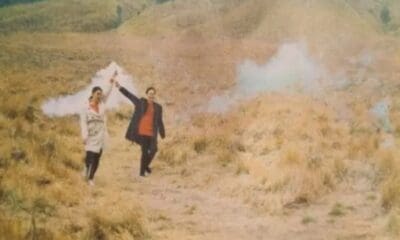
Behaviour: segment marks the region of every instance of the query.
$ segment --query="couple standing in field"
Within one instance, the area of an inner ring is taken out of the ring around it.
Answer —
[[[150,165],[157,151],[157,143],[158,133],[163,139],[165,136],[165,132],[162,115],[162,106],[154,101],[155,99],[156,91],[154,87],[148,87],[146,90],[146,98],[139,98],[122,86],[115,79],[118,73],[115,71],[109,82],[108,86],[104,93],[100,87],[96,86],[92,88],[91,95],[80,116],[81,133],[85,147],[86,154],[85,161],[85,175],[88,181],[89,185],[94,185],[94,176],[99,165],[100,158],[102,154],[107,136],[107,128],[105,112],[105,104],[114,85],[126,97],[134,104],[135,109],[126,133],[125,138],[140,145],[141,149],[140,176],[143,177],[147,174],[151,174],[152,171]]]

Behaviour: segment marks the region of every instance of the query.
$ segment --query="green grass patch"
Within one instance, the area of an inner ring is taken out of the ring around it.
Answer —
[[[345,211],[345,207],[340,203],[336,203],[332,208],[330,212],[329,213],[330,216],[338,217],[343,216],[346,214]]]

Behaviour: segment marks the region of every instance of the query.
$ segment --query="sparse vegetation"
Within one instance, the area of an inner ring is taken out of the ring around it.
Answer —
[[[387,5],[384,5],[381,11],[380,16],[382,22],[386,25],[390,23],[391,19],[390,11]]]
[[[105,240],[110,239],[116,239],[120,238],[124,236],[134,239],[143,240],[150,239],[150,235],[144,227],[143,220],[138,210],[133,209],[116,209],[106,214],[91,213],[90,217],[91,221],[87,237],[87,239],[101,239]]]
[[[400,217],[398,211],[392,211],[389,216],[387,224],[387,231],[392,235],[398,237],[400,234]]]
[[[83,149],[81,144],[78,120],[76,116],[60,118],[49,118],[42,113],[41,108],[43,101],[50,97],[73,92],[87,84],[85,78],[89,78],[95,71],[107,63],[107,57],[101,57],[100,51],[84,50],[78,50],[65,40],[65,35],[55,34],[49,44],[41,40],[48,38],[40,34],[33,38],[31,34],[20,33],[12,34],[12,31],[24,30],[35,31],[36,27],[27,29],[15,19],[11,20],[11,16],[18,18],[15,14],[19,11],[22,16],[24,11],[33,10],[42,3],[44,7],[40,11],[28,13],[33,15],[45,13],[54,7],[63,8],[62,2],[44,1],[36,4],[10,6],[0,9],[0,25],[11,24],[5,28],[1,27],[2,31],[9,31],[10,35],[0,37],[0,47],[2,51],[0,58],[0,71],[3,77],[0,87],[0,137],[2,141],[0,148],[0,205],[1,211],[0,236],[10,236],[6,239],[23,239],[27,237],[31,239],[79,239],[85,230],[81,228],[71,228],[71,233],[63,234],[63,224],[51,225],[55,221],[72,221],[66,219],[62,209],[82,207],[83,200],[89,197],[86,185],[79,176],[83,165]],[[45,26],[39,26],[49,30],[54,27],[58,31],[66,30],[52,21],[44,20]],[[97,58],[87,64],[80,65],[93,57]],[[48,15],[58,14],[61,20],[66,18],[55,12]],[[26,41],[27,37],[32,42]],[[51,26],[45,24],[56,24]]]
[[[28,31],[32,32],[36,31],[45,32],[61,32],[65,31],[76,32],[99,32],[109,30],[118,27],[124,21],[136,15],[148,5],[151,3],[151,0],[127,1],[108,0],[99,2],[100,1],[87,0],[89,1],[71,1],[67,3],[56,1],[29,1],[36,3],[30,4],[16,5],[0,8],[0,33],[11,33],[15,31]],[[20,0],[19,2],[29,2]]]
[[[195,151],[195,152],[199,154],[205,151],[209,143],[208,142],[206,137],[202,137],[197,139],[196,139],[193,144],[193,148]]]
[[[33,3],[41,1],[44,1],[42,0],[2,0],[0,3],[0,7],[2,7],[16,4],[27,3]]]
[[[235,156],[233,152],[232,154],[232,151],[225,149],[226,150],[221,150],[217,155],[217,161],[220,165],[224,167],[235,160]]]
[[[171,0],[156,0],[154,1],[158,4],[162,4]]]
[[[248,168],[244,165],[243,161],[239,161],[237,165],[236,172],[237,175],[239,175],[243,173],[244,174],[249,174],[249,172]]]
[[[302,219],[302,224],[306,224],[305,225],[315,222],[315,220],[312,216],[306,215],[308,216],[304,216]]]
[[[382,206],[387,209],[390,209],[394,207],[398,207],[400,204],[400,189],[399,191],[400,184],[400,177],[396,174],[391,174],[390,176],[386,177],[382,185]]]
[[[329,215],[334,217],[338,217],[342,216],[346,214],[345,209],[345,207],[340,203],[336,203],[332,208],[330,212],[329,211]]]

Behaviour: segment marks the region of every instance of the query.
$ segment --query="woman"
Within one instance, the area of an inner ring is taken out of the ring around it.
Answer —
[[[115,84],[122,94],[126,97],[134,104],[135,108],[132,118],[125,136],[128,140],[140,144],[142,153],[141,156],[140,171],[139,173],[141,177],[145,177],[145,173],[151,174],[151,170],[150,165],[158,149],[157,146],[157,137],[160,133],[161,138],[165,138],[165,132],[162,115],[162,106],[155,102],[156,89],[152,87],[147,88],[146,93],[147,98],[139,98],[120,85],[117,81]]]
[[[100,158],[104,149],[106,140],[108,136],[106,123],[105,106],[108,97],[111,92],[114,79],[114,77],[118,74],[115,72],[113,76],[110,80],[110,83],[104,95],[101,88],[97,86],[93,87],[87,106],[85,106],[82,112],[80,117],[81,127],[81,132],[83,140],[85,147],[86,154],[85,161],[86,169],[85,174],[88,181],[89,185],[94,186],[94,176],[98,167]]]

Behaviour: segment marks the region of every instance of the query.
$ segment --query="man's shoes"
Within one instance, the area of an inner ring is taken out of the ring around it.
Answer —
[[[151,174],[152,172],[151,168],[149,167],[148,167],[144,170],[148,173]]]

